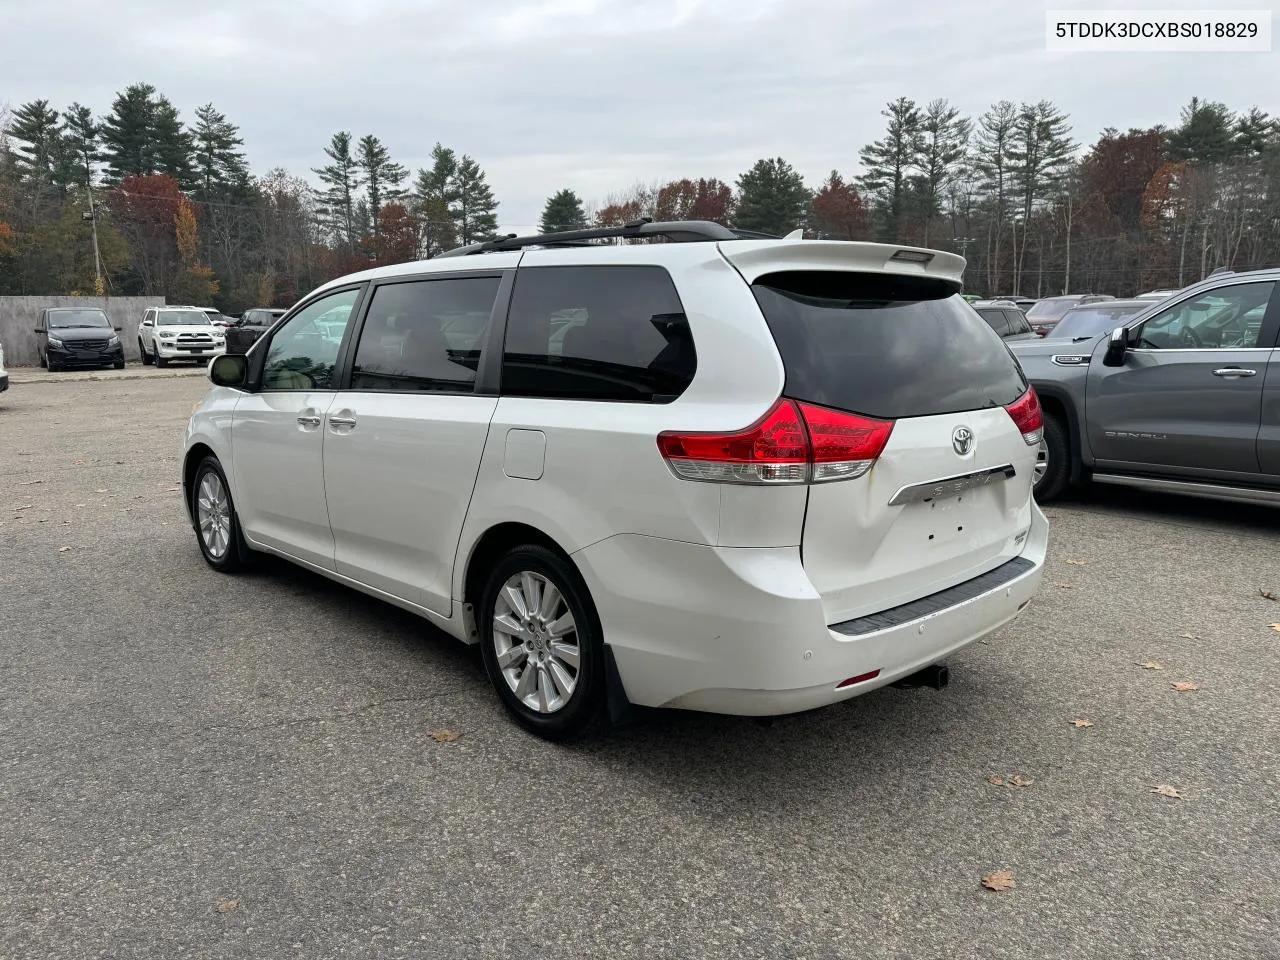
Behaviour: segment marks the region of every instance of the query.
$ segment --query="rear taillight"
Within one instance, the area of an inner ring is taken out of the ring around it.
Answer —
[[[759,422],[737,433],[689,433],[663,432],[657,439],[659,450],[674,473],[681,478],[700,481],[760,484],[790,484],[822,482],[860,477],[868,471],[882,452],[893,429],[893,422],[877,420],[781,398]]]
[[[1027,391],[1017,400],[1004,407],[1021,433],[1026,444],[1030,446],[1038,445],[1043,437],[1043,419],[1042,410],[1034,388],[1028,387]]]

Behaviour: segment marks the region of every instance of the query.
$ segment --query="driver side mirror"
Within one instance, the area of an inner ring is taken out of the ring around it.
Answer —
[[[152,326],[152,321],[149,319],[144,319],[139,326],[148,327]]]
[[[224,354],[214,358],[211,362],[209,368],[209,377],[214,384],[219,386],[239,388],[244,386],[247,380],[248,366],[246,356],[235,354]]]
[[[1127,350],[1128,333],[1125,327],[1120,326],[1113,329],[1109,335],[1105,354],[1103,360],[1104,366],[1115,367],[1123,366]]]

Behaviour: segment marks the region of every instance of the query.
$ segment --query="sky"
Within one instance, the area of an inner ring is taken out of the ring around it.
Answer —
[[[682,177],[717,177],[731,183],[759,157],[784,156],[815,188],[832,169],[856,176],[859,147],[883,135],[883,104],[901,95],[922,103],[942,96],[975,117],[997,100],[1051,100],[1070,115],[1076,140],[1091,143],[1103,128],[1176,123],[1179,110],[1193,95],[1280,114],[1280,53],[1047,53],[1044,5],[1024,0],[288,0],[0,0],[0,101],[14,106],[41,97],[62,108],[76,100],[106,113],[115,93],[132,82],[151,82],[189,119],[194,108],[210,101],[241,128],[250,165],[259,174],[277,165],[310,178],[333,131],[378,135],[396,160],[416,170],[437,141],[477,158],[496,193],[503,229],[528,230],[551,192],[569,186],[592,205],[635,183]],[[1051,8],[1107,7],[1105,0],[1054,0]],[[1184,3],[1161,0],[1162,7],[1216,7],[1212,0]]]

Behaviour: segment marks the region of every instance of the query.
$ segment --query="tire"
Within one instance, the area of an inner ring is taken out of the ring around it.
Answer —
[[[579,572],[560,554],[539,545],[522,545],[511,550],[494,565],[483,589],[478,616],[481,650],[487,674],[505,708],[519,725],[547,741],[574,740],[606,725],[606,675],[602,632],[594,605]],[[507,634],[495,629],[495,613],[514,623],[520,620],[503,589],[513,580],[520,600],[528,599],[531,580],[535,595],[545,598],[545,583],[554,587],[560,597],[544,620],[532,619],[534,633]],[[559,623],[563,629],[566,614],[573,616],[571,631],[557,635],[547,628]],[[575,674],[570,653],[575,639],[578,662]],[[565,693],[565,680],[572,673],[572,689]],[[535,708],[525,701],[526,696],[539,705]]]
[[[143,365],[151,365],[152,359],[147,352],[143,341],[139,338],[138,343],[141,361]]]
[[[157,368],[161,368],[162,369],[168,367],[170,360],[161,356],[159,353],[157,344],[154,358],[154,362]]]
[[[50,372],[61,372],[62,367],[53,360],[46,356],[45,368]]]
[[[210,455],[202,461],[196,471],[190,493],[192,514],[195,519],[195,530],[202,555],[209,565],[220,572],[233,573],[245,567],[248,553],[226,479],[218,460]],[[210,505],[210,512],[201,517],[202,500]],[[217,506],[220,499],[222,506]]]
[[[48,363],[46,355],[43,353],[38,354],[39,363],[40,367],[48,369]]]
[[[1071,473],[1071,456],[1070,445],[1065,425],[1057,417],[1045,416],[1043,422],[1044,436],[1038,456],[1044,456],[1046,460],[1043,472],[1035,479],[1034,492],[1036,500],[1041,503],[1047,503],[1061,495],[1069,484]]]
[[[112,364],[113,368],[117,370],[121,370],[125,369],[125,361],[117,361]]]

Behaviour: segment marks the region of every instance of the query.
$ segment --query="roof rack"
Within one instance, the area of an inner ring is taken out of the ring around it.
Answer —
[[[441,253],[437,257],[452,257],[491,252],[516,250],[531,246],[585,246],[596,240],[614,238],[636,238],[663,237],[672,242],[697,242],[745,239],[779,239],[773,235],[756,231],[735,229],[710,221],[687,221],[655,222],[649,217],[643,217],[620,226],[556,232],[522,237],[512,234],[494,239],[460,247]]]

